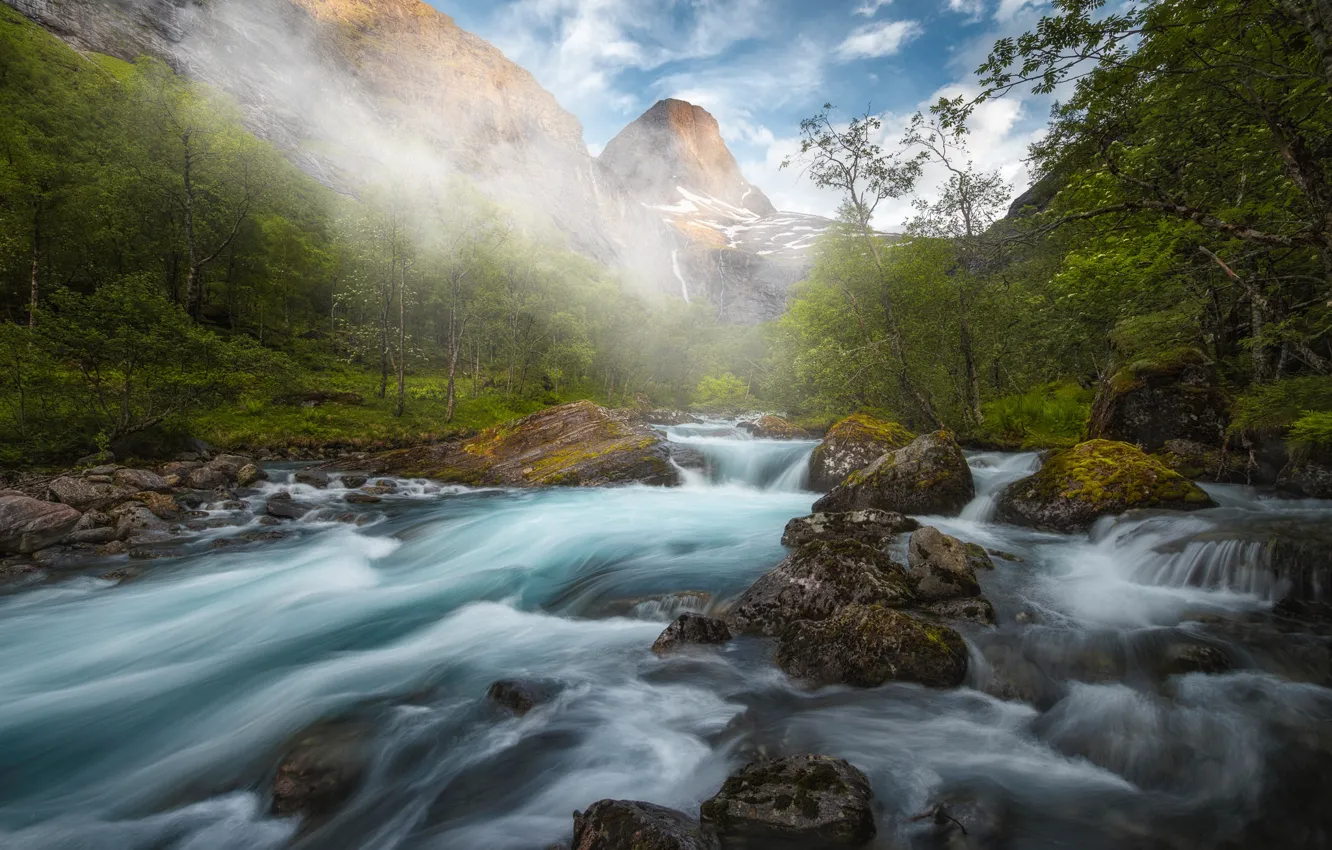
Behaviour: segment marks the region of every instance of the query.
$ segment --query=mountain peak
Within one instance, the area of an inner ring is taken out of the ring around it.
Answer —
[[[678,189],[702,194],[760,215],[770,215],[776,210],[767,197],[744,178],[735,159],[723,140],[717,120],[702,107],[677,99],[664,99],[656,103],[609,142],[599,158],[602,165],[622,180],[630,192],[646,201],[670,203],[678,200]]]

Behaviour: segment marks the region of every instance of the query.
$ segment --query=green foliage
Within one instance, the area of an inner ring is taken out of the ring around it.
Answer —
[[[1003,443],[1026,449],[1073,446],[1081,439],[1089,416],[1093,393],[1074,383],[1053,385],[999,398],[985,404],[983,421],[980,434]]]
[[[1296,453],[1320,452],[1325,453],[1332,449],[1332,411],[1307,412],[1294,422],[1289,433],[1289,441]]]
[[[740,411],[752,406],[753,400],[749,393],[749,386],[745,381],[728,372],[715,376],[709,376],[700,381],[693,395],[695,408],[701,411],[714,412],[723,412]]]
[[[1271,384],[1254,386],[1236,399],[1232,409],[1231,432],[1239,434],[1273,435],[1284,433],[1307,415],[1332,411],[1332,377],[1306,376],[1284,380]],[[1306,427],[1316,429],[1316,422]]]

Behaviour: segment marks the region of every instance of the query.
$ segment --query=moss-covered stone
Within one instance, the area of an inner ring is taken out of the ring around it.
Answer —
[[[968,657],[965,643],[955,631],[945,626],[925,622],[902,612],[878,605],[849,605],[822,622],[800,621],[792,624],[782,633],[775,661],[788,675],[822,684],[846,684],[863,687],[874,687],[889,681],[913,682],[933,687],[955,687],[963,681],[967,671]]]
[[[874,838],[876,832],[872,812],[872,788],[864,774],[844,760],[821,755],[798,755],[750,764],[728,778],[718,793],[700,806],[702,821],[718,833],[726,847],[803,848],[860,847]]]
[[[834,490],[815,503],[814,512],[841,512],[870,508],[907,514],[956,515],[976,495],[972,474],[960,447],[950,432],[941,431],[919,437],[905,447],[883,455],[868,466],[847,476]]]
[[[699,829],[699,824],[680,811],[638,801],[600,800],[583,812],[575,812],[572,850],[717,850],[719,845],[715,837]]]
[[[870,509],[840,513],[818,513],[791,519],[784,528],[781,544],[791,547],[797,547],[816,540],[837,540],[850,539],[878,548],[890,543],[898,534],[915,530],[920,526],[915,520],[897,513]]]
[[[898,423],[877,418],[867,413],[856,413],[836,423],[829,431],[811,456],[809,485],[812,490],[826,492],[839,484],[849,474],[867,466],[886,453],[903,448],[912,442],[914,435]]]
[[[1088,437],[1125,441],[1138,445],[1150,452],[1157,452],[1170,440],[1183,439],[1206,445],[1221,445],[1228,420],[1228,401],[1220,387],[1213,368],[1202,353],[1193,348],[1180,348],[1147,360],[1140,360],[1122,366],[1099,387],[1088,425]]]
[[[472,486],[598,486],[629,482],[670,485],[678,483],[678,473],[670,461],[669,450],[660,434],[621,413],[612,412],[586,400],[552,408],[488,429],[470,440],[391,451],[350,466],[375,473],[429,478]]]
[[[807,439],[811,436],[805,430],[783,418],[772,414],[763,416],[751,423],[740,423],[742,427],[756,437],[766,439]]]
[[[910,605],[912,597],[905,569],[879,549],[854,540],[821,540],[802,545],[780,564],[753,584],[730,609],[725,620],[733,633],[780,634],[787,625],[798,620],[823,620],[847,605],[857,603],[874,603],[896,606]]]
[[[997,515],[1000,521],[1054,531],[1073,531],[1087,528],[1099,517],[1138,508],[1193,510],[1216,506],[1210,497],[1199,487],[1134,446],[1121,442],[1097,439],[1088,441],[1049,457],[1037,473],[1008,487],[1000,496]]]

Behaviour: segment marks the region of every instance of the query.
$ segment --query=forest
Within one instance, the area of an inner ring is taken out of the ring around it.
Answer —
[[[129,449],[190,434],[224,445],[380,447],[446,437],[572,398],[720,410],[778,410],[815,429],[857,409],[880,411],[917,428],[947,426],[978,445],[1046,447],[1078,440],[1099,384],[1193,364],[1207,368],[1228,399],[1235,445],[1275,438],[1318,449],[1332,444],[1332,178],[1329,163],[1332,55],[1300,2],[1203,2],[1147,5],[1122,14],[1082,0],[1065,0],[1031,34],[998,42],[979,73],[980,97],[940,103],[891,140],[875,115],[843,116],[830,106],[802,124],[800,164],[817,184],[842,194],[842,217],[780,321],[752,329],[716,325],[705,307],[646,292],[484,199],[460,177],[372,183],[354,197],[327,189],[246,130],[228,99],[148,58],[132,63],[76,52],[8,9],[0,11],[3,165],[0,175],[0,444],[5,464],[58,462],[116,445]],[[1038,183],[1013,203],[1014,188],[970,163],[966,125],[974,105],[1020,88],[1058,96],[1047,133],[1029,152]],[[944,167],[948,179],[899,237],[884,237],[871,224],[881,201],[915,195],[925,162]]]

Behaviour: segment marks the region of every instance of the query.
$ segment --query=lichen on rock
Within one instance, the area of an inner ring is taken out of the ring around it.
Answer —
[[[907,514],[957,515],[975,495],[974,479],[962,451],[951,433],[941,431],[919,437],[904,448],[883,455],[868,466],[847,476],[834,490],[815,503],[814,512],[835,512],[871,508]]]
[[[838,422],[828,431],[820,445],[815,448],[810,461],[809,487],[815,491],[826,492],[841,483],[846,476],[869,465],[886,453],[903,448],[913,441],[914,435],[898,423],[880,419],[864,412],[854,414]]]
[[[1161,508],[1179,510],[1194,510],[1216,506],[1211,498],[1199,487],[1134,446],[1110,440],[1090,440],[1049,457],[1038,472],[1009,486],[998,499],[997,517],[1000,521],[1054,531],[1066,532],[1086,529],[1099,517],[1137,508]]]

